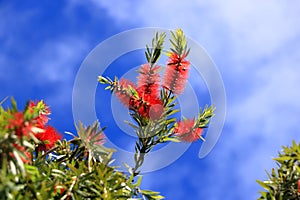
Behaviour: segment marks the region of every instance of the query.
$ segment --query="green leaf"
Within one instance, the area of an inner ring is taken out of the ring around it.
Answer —
[[[139,129],[139,127],[126,120],[124,120],[124,123],[128,124],[130,126],[135,130]]]
[[[266,190],[269,190],[270,189],[268,185],[268,184],[265,183],[265,182],[258,180],[256,180],[257,183]]]
[[[4,100],[1,100],[0,105],[1,107],[2,105],[9,97],[8,96],[2,99]]]
[[[280,156],[282,157],[273,158],[273,160],[281,162],[287,161],[291,159],[291,157],[289,156]]]
[[[14,98],[12,96],[11,98],[12,110],[13,112],[17,112],[18,108],[17,110],[17,104]]]
[[[24,146],[29,148],[33,150],[35,149],[35,146],[31,143],[25,140],[24,139],[23,144]]]
[[[16,149],[13,149],[13,154],[17,162],[17,166],[20,170],[23,175],[25,175],[25,169],[24,164],[19,153]]]
[[[168,141],[173,142],[180,142],[182,141],[177,138],[171,137],[166,137],[168,138],[163,138],[163,141],[166,142]]]
[[[142,177],[143,176],[138,176],[138,180],[137,181],[134,185],[137,187],[139,187],[141,185]]]
[[[98,82],[102,84],[109,84],[110,83],[108,79],[107,79],[102,76],[98,76]]]
[[[112,89],[111,85],[109,85],[105,87],[105,90],[109,90]]]
[[[132,174],[132,167],[130,167],[127,163],[123,162],[123,164],[129,173]]]
[[[156,195],[160,193],[158,192],[157,192],[149,190],[142,190],[141,193],[145,195]]]
[[[154,196],[150,196],[154,199],[164,199],[164,196],[158,195]]]
[[[73,133],[66,131],[64,133],[71,136],[75,138],[76,137]]]
[[[157,192],[149,190],[141,190],[142,195],[146,196],[149,200],[164,199],[164,197],[160,195],[159,196],[159,192]]]
[[[180,110],[176,109],[173,109],[175,110],[171,110],[167,111],[166,115],[167,113],[167,116],[169,116],[178,112]]]

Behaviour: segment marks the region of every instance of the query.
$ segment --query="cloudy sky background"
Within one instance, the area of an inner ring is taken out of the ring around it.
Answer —
[[[74,131],[72,112],[72,91],[75,78],[80,65],[91,50],[102,41],[118,33],[132,28],[157,27],[173,29],[182,28],[186,34],[204,47],[216,64],[223,78],[227,96],[227,114],[224,128],[219,141],[211,153],[203,159],[197,158],[201,142],[191,145],[184,155],[171,165],[163,169],[144,175],[143,187],[159,191],[169,199],[207,199],[211,200],[256,199],[260,188],[254,180],[266,178],[265,171],[274,166],[272,157],[276,156],[282,145],[289,145],[293,139],[299,141],[300,103],[299,83],[300,79],[300,1],[281,1],[235,0],[223,1],[219,0],[175,2],[170,0],[158,1],[108,1],[96,0],[78,1],[65,1],[0,1],[0,8],[0,99],[9,96],[15,96],[21,107],[27,99],[45,99],[52,109],[51,124],[57,127],[60,132]],[[136,61],[123,59],[120,63],[136,67]],[[111,120],[103,117],[103,124],[109,127]]]

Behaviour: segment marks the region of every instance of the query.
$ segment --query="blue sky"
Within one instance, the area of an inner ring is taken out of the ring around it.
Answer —
[[[224,81],[227,97],[227,112],[225,124],[221,137],[212,152],[202,160],[197,157],[201,142],[191,145],[184,155],[171,165],[163,169],[144,175],[143,187],[160,191],[169,199],[206,199],[213,200],[254,199],[258,197],[259,186],[254,180],[266,178],[265,170],[270,170],[274,165],[272,157],[276,156],[282,145],[289,145],[293,139],[299,141],[300,103],[300,95],[298,87],[300,80],[300,11],[300,1],[281,1],[235,0],[223,1],[222,0],[177,2],[169,0],[161,1],[117,1],[91,0],[83,1],[72,0],[68,1],[0,1],[0,86],[0,99],[13,95],[22,106],[27,99],[44,99],[52,108],[51,124],[58,128],[60,132],[74,131],[72,112],[72,90],[76,75],[80,65],[91,50],[102,41],[118,33],[132,28],[155,27],[175,29],[181,27],[187,35],[203,46],[217,65]],[[125,59],[118,62],[135,66],[135,61]],[[103,124],[109,127],[111,120],[103,117]]]

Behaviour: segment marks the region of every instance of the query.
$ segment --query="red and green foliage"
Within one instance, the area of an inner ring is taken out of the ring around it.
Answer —
[[[115,150],[105,147],[105,138],[103,130],[97,122],[90,126],[85,126],[79,122],[77,128],[77,134],[68,133],[73,137],[69,140],[62,139],[62,135],[53,127],[48,124],[50,112],[49,107],[42,101],[35,102],[31,101],[26,104],[25,108],[21,111],[17,109],[16,102],[12,99],[10,107],[5,108],[0,103],[0,199],[60,199],[64,200],[77,199],[162,199],[163,197],[157,192],[140,189],[141,178],[139,169],[143,164],[146,154],[150,153],[154,146],[168,142],[193,142],[199,139],[204,140],[203,133],[213,115],[214,106],[206,107],[193,119],[176,119],[173,115],[180,110],[175,109],[177,96],[183,92],[188,76],[190,63],[187,59],[189,52],[187,45],[186,38],[180,29],[172,34],[171,43],[172,47],[167,54],[169,58],[163,79],[159,74],[161,67],[156,64],[162,52],[165,33],[155,35],[151,47],[146,46],[146,54],[147,63],[141,66],[137,79],[137,84],[125,79],[99,77],[98,81],[114,93],[129,111],[135,123],[125,122],[135,130],[137,137],[134,159],[136,165],[131,167],[126,164],[128,171],[121,171],[113,164],[112,155]]]

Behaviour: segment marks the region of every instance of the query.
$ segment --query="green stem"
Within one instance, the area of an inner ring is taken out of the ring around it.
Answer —
[[[136,156],[138,157],[135,163],[135,166],[132,171],[133,171],[133,175],[134,177],[138,175],[139,175],[140,171],[137,171],[142,165],[143,164],[146,153],[146,151],[147,149],[143,146],[141,150],[139,151],[141,152],[136,152]]]

